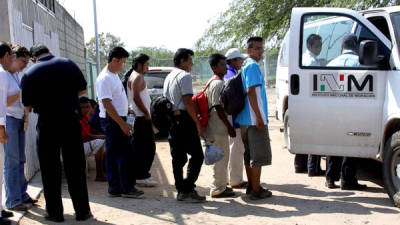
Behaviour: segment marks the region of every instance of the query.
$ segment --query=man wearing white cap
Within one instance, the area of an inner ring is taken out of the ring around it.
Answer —
[[[232,121],[237,135],[233,138],[229,137],[230,154],[229,169],[229,174],[228,181],[232,188],[247,188],[249,182],[243,181],[243,155],[245,150],[242,139],[240,133],[240,127],[238,123],[235,123],[236,115],[232,115]],[[245,57],[238,48],[232,48],[227,51],[226,55],[227,61],[227,73],[224,77],[225,80],[229,79],[235,76],[241,68]]]

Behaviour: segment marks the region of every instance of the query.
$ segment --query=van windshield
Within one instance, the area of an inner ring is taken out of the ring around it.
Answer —
[[[400,46],[400,12],[396,12],[398,13],[393,13],[392,15],[392,19],[394,27],[395,35],[396,35],[397,45]]]

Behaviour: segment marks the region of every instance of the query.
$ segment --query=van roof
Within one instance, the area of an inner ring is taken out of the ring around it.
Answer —
[[[400,6],[391,6],[393,7],[388,7],[378,8],[366,10],[360,11],[360,13],[369,14],[369,13],[384,12],[392,13],[395,12],[400,12]]]

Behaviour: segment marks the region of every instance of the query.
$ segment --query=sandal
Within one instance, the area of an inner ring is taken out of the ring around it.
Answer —
[[[250,184],[246,181],[244,181],[236,185],[231,185],[232,188],[237,189],[243,189],[248,187],[249,185]]]

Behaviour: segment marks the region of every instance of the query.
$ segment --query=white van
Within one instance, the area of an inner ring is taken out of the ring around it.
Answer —
[[[277,76],[277,118],[284,119],[285,129],[285,139],[290,152],[298,154],[309,154],[371,158],[383,162],[383,177],[386,189],[390,197],[396,206],[400,206],[400,54],[399,50],[400,38],[400,6],[358,12],[347,9],[337,8],[294,8],[292,12],[290,29],[283,42],[278,61]],[[359,42],[359,48],[355,53],[359,58],[358,63],[350,66],[328,64],[342,53],[342,40],[345,35],[350,33],[356,35]],[[322,39],[322,51],[317,57],[320,66],[307,66],[302,64],[302,56],[305,51],[307,37],[311,34],[319,34]]]

